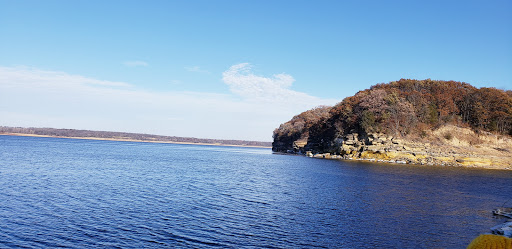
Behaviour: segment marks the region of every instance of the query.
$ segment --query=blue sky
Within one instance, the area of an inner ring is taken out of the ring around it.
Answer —
[[[68,128],[141,132],[167,135],[271,141],[272,130],[300,112],[322,104],[333,104],[374,84],[406,78],[464,81],[478,87],[512,88],[512,1],[186,1],[0,1],[0,125]]]

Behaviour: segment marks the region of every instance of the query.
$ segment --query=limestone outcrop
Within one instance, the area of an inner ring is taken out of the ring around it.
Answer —
[[[434,143],[408,138],[396,137],[381,133],[374,133],[363,135],[356,133],[350,133],[337,138],[327,146],[320,146],[310,139],[304,138],[293,142],[293,147],[282,152],[301,154],[316,158],[358,160],[404,164],[478,167],[508,169],[512,169],[511,153],[512,149],[512,143],[508,137],[503,137],[490,145],[483,142],[490,137],[484,134],[476,135],[469,129],[453,127],[443,127],[438,130],[432,131],[429,137]],[[440,140],[437,135],[440,131],[453,133],[453,138]],[[474,146],[465,140],[469,138],[474,139],[479,136],[482,144]]]

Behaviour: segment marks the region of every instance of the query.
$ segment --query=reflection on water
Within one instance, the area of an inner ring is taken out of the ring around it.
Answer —
[[[99,247],[186,247],[327,248],[381,247],[402,248],[463,248],[475,237],[501,221],[492,217],[490,211],[512,197],[512,172],[498,171],[334,161],[274,154],[268,149],[142,143],[0,136],[0,247],[55,247],[60,246],[76,248]]]

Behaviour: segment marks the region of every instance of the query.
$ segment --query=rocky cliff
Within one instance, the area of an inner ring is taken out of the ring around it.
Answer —
[[[469,94],[477,94],[479,90],[464,83],[403,80],[404,81],[376,86],[347,98],[334,107],[320,107],[300,114],[274,131],[273,150],[277,152],[296,153],[318,158],[348,159],[398,163],[496,168],[503,169],[512,169],[512,140],[509,134],[512,130],[512,94],[508,91],[493,89],[490,96],[477,98]],[[450,99],[449,93],[459,95]],[[475,111],[486,111],[485,115]]]

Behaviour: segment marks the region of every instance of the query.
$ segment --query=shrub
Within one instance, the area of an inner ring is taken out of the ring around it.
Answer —
[[[419,134],[421,138],[426,138],[428,134],[427,133],[425,130],[420,131],[420,134]]]
[[[443,135],[444,138],[448,140],[450,140],[454,137],[453,136],[450,132],[445,132]]]

